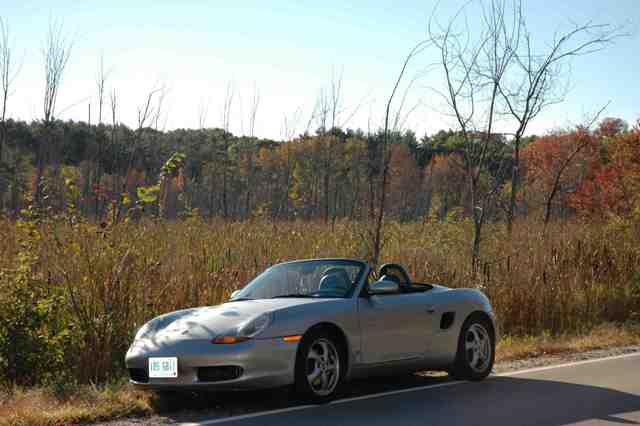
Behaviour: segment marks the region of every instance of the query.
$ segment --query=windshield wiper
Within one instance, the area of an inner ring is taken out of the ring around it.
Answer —
[[[313,297],[312,295],[308,294],[297,293],[293,293],[291,294],[287,294],[275,296],[271,297],[273,298],[309,298]]]

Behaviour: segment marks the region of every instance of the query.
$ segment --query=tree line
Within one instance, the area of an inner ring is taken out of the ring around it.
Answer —
[[[9,94],[18,71],[7,23],[0,20],[0,95],[3,99],[0,126],[0,206],[6,214],[15,216],[26,204],[48,214],[62,211],[71,204],[83,215],[104,223],[139,219],[145,215],[174,219],[184,214],[239,220],[257,216],[275,219],[320,219],[328,223],[341,218],[369,221],[375,264],[379,254],[385,216],[406,221],[435,217],[442,219],[457,212],[472,221],[474,228],[472,251],[473,263],[479,258],[483,225],[490,221],[506,221],[510,233],[517,216],[528,213],[536,203],[543,206],[545,224],[553,217],[592,203],[577,194],[565,197],[563,193],[580,190],[582,183],[565,184],[568,175],[585,179],[589,172],[576,172],[599,135],[593,128],[604,107],[590,119],[563,133],[538,138],[527,136],[529,128],[542,112],[566,99],[567,67],[573,58],[600,52],[624,35],[617,26],[587,22],[558,30],[547,43],[533,36],[521,1],[499,0],[468,2],[454,16],[441,23],[436,8],[428,22],[426,36],[409,51],[385,103],[384,119],[367,132],[349,129],[347,123],[358,108],[347,108],[342,93],[342,78],[334,76],[328,87],[320,91],[305,132],[297,135],[296,125],[285,120],[285,141],[264,140],[253,135],[260,96],[256,89],[250,109],[248,135],[234,135],[229,131],[235,94],[230,84],[223,100],[221,128],[205,128],[206,106],[199,108],[199,129],[162,130],[162,121],[166,118],[165,85],[151,89],[137,108],[136,127],[128,128],[116,118],[121,99],[115,88],[108,90],[109,74],[101,57],[92,104],[98,120],[91,124],[91,103],[87,123],[59,121],[57,100],[74,45],[59,21],[51,20],[42,52],[44,83],[42,118],[28,124],[7,118]],[[407,95],[424,71],[435,74],[428,102],[445,104],[442,113],[451,118],[455,128],[419,139],[403,126],[413,109],[406,105]],[[420,61],[424,51],[435,52],[436,62],[426,66],[406,84],[408,65]],[[557,148],[553,158],[529,154],[540,146]],[[466,15],[473,12],[476,27],[472,29]],[[535,175],[552,175],[550,183],[540,177],[530,180]],[[593,179],[606,179],[594,170]],[[533,193],[542,194],[542,199],[533,201]],[[622,133],[634,135],[637,127]],[[609,158],[603,157],[604,171]]]
[[[365,220],[374,214],[379,194],[383,131],[368,134],[360,130],[320,129],[312,135],[303,134],[287,142],[233,135],[221,129],[183,129],[164,131],[147,128],[140,134],[124,125],[90,125],[84,122],[57,121],[50,127],[59,138],[55,148],[47,151],[44,174],[38,183],[37,161],[43,130],[43,123],[7,120],[5,155],[0,171],[0,201],[4,215],[16,217],[40,184],[47,197],[43,204],[53,212],[63,210],[70,200],[85,217],[101,221],[125,220],[145,215],[172,219],[195,214],[205,218],[222,217],[233,221],[256,217],[287,220],[295,218],[331,221],[338,219]],[[547,221],[554,217],[628,212],[634,207],[640,154],[639,129],[619,119],[606,118],[593,130],[581,128],[526,138],[522,144],[521,177],[525,190],[518,196],[516,208],[518,215],[538,214]],[[399,221],[444,220],[452,214],[470,217],[468,177],[464,163],[465,145],[461,132],[445,130],[418,138],[412,131],[390,132],[389,178],[386,210],[389,217]],[[506,221],[514,156],[514,141],[503,135],[494,135],[480,178],[483,187],[499,181],[498,201],[486,215],[489,221]]]

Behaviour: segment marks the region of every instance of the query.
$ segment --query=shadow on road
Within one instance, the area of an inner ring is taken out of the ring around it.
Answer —
[[[297,424],[303,421],[305,425],[381,425],[426,424],[430,425],[483,424],[495,426],[505,425],[564,425],[592,419],[604,420],[618,424],[640,424],[635,420],[625,419],[619,414],[635,412],[634,419],[640,419],[640,396],[601,387],[568,383],[557,381],[497,376],[480,383],[473,383],[407,392],[338,404],[326,405],[298,411],[244,420],[242,425]],[[195,421],[217,417],[234,416],[258,411],[271,410],[297,405],[286,389],[266,391],[207,394],[189,394],[169,401],[172,406],[163,408],[163,415],[176,422]],[[384,377],[352,382],[343,397],[355,397],[446,382],[448,377],[425,377],[417,375]]]
[[[640,396],[602,387],[549,380],[517,378],[513,377],[493,377],[485,382],[468,384],[413,394],[407,399],[405,395],[403,406],[410,417],[424,417],[430,425],[449,424],[484,424],[496,426],[505,425],[565,425],[595,419],[621,424],[640,424],[634,420],[626,420],[619,414],[636,412],[635,416],[640,421]]]
[[[218,417],[233,416],[255,412],[279,409],[308,404],[295,398],[290,388],[278,388],[274,389],[255,391],[214,392],[188,392],[160,394],[154,401],[154,409],[163,416],[181,422],[190,421],[194,419],[209,416]],[[339,398],[349,398],[430,385],[450,381],[449,377],[445,374],[437,377],[420,374],[406,374],[398,376],[385,376],[354,380],[347,384],[341,394]]]

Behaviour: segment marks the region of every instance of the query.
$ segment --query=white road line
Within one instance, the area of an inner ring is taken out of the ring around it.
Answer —
[[[361,396],[335,400],[329,403],[329,405],[333,405],[356,401],[377,398],[387,396],[400,394],[435,388],[450,386],[459,384],[467,382],[464,381],[450,381],[431,385],[426,385],[417,387],[407,388],[398,390],[383,392],[365,395]]]
[[[229,422],[297,411],[320,407],[323,405],[311,405],[309,404],[247,414],[229,417],[207,420],[200,422],[186,423],[182,423],[181,426],[203,426]],[[543,371],[569,367],[593,363],[627,358],[640,356],[640,352],[631,353],[620,355],[573,362],[555,365],[540,367],[493,375],[493,377],[499,377],[512,376]],[[378,393],[336,400],[326,405],[334,405],[357,401],[365,400],[387,396],[430,389],[467,383],[466,381],[453,381],[447,382]]]
[[[297,411],[315,407],[318,407],[318,405],[302,405],[298,406],[259,412],[248,414],[229,417],[208,420],[200,422],[186,423],[181,423],[180,426],[202,426],[241,420],[277,414]]]
[[[192,423],[182,423],[181,426],[202,426],[241,420],[246,419],[303,410],[311,408],[317,408],[326,405],[336,405],[355,401],[364,400],[381,397],[435,388],[455,385],[465,383],[464,381],[452,381],[448,382],[390,391],[377,393],[356,397],[334,400],[327,404],[309,404],[284,408],[229,417],[215,419]]]
[[[635,352],[626,354],[586,360],[554,365],[533,368],[498,374],[497,376],[512,376],[530,373],[543,371],[555,369],[560,368],[569,367],[593,363],[598,362],[607,361],[626,358],[640,356],[640,352]]]

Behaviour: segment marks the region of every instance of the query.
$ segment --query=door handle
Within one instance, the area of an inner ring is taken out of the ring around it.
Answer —
[[[425,311],[427,312],[425,313],[431,314],[435,313],[435,307],[431,306],[427,306]]]

